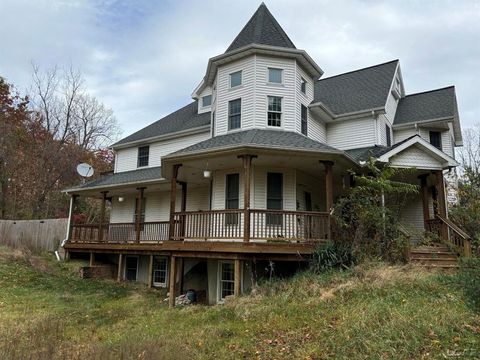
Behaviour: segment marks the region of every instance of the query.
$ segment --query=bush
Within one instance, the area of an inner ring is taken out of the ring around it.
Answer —
[[[480,311],[480,258],[465,258],[460,260],[460,269],[457,276],[459,280],[458,282],[461,286],[469,303],[476,311]]]
[[[310,267],[313,272],[318,273],[324,272],[336,268],[347,268],[351,266],[355,263],[355,259],[351,247],[345,246],[337,242],[329,242],[325,245],[322,245],[317,247],[314,252],[310,263]]]

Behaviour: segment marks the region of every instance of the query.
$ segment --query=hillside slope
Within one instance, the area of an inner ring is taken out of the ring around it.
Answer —
[[[320,276],[303,272],[292,279],[263,284],[254,294],[230,301],[226,305],[209,307],[199,306],[171,309],[163,302],[166,292],[107,281],[79,279],[74,272],[79,263],[57,263],[51,258],[28,255],[0,247],[0,359],[186,359],[234,359],[238,358],[279,359],[405,359],[480,358],[480,317],[465,304],[461,290],[454,285],[455,275],[429,273],[412,267],[390,267],[379,264],[343,272],[334,272]]]

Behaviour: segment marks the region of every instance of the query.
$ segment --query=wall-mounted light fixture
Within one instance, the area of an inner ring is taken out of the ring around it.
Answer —
[[[122,196],[118,197],[118,201],[121,202],[125,201],[124,200],[124,197],[120,197]]]

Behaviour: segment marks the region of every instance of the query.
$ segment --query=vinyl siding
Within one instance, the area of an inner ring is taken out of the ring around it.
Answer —
[[[424,169],[442,169],[442,164],[437,160],[433,157],[429,155],[423,150],[416,146],[412,146],[393,157],[390,162],[392,166],[403,167],[414,167]]]
[[[320,212],[325,210],[326,203],[325,188],[325,178],[323,177],[319,178],[313,177],[300,171],[296,171],[296,205],[298,211],[306,211],[305,196],[305,192],[309,192],[311,194],[312,202],[312,211]]]
[[[421,236],[424,230],[423,213],[423,207],[421,197],[420,195],[413,195],[409,197],[400,211],[400,222],[406,229],[412,237],[413,243],[421,239]]]
[[[202,99],[203,97],[208,95],[212,95],[212,88],[208,87],[207,87],[199,94],[198,105],[198,114],[203,113],[211,111],[211,106],[202,107]],[[212,97],[212,105],[213,103],[213,95]]]
[[[344,121],[333,122],[327,124],[327,141],[328,145],[344,150],[372,146],[375,142],[375,121],[371,118],[367,118],[363,119],[359,119]]]
[[[254,179],[253,194],[252,207],[258,209],[266,209],[267,205],[266,201],[267,199],[267,192],[266,185],[268,172],[276,172],[283,173],[283,210],[296,210],[296,178],[294,169],[277,168],[255,167],[254,170]]]
[[[156,142],[150,144],[149,163],[149,167],[156,167],[161,165],[161,158],[166,155],[207,139],[210,138],[210,131],[205,131],[205,132],[167,140]],[[119,149],[116,153],[116,172],[120,172],[129,171],[137,169],[137,165],[138,147],[136,146],[131,148]]]
[[[217,84],[215,109],[216,113],[214,135],[221,135],[228,132],[228,105],[229,101],[241,98],[241,129],[254,128],[254,118],[255,78],[255,55],[233,62],[223,66],[219,67],[216,80]],[[230,74],[242,70],[242,84],[234,88],[230,88]]]
[[[442,151],[448,155],[454,158],[454,145],[452,131],[448,130],[442,132]],[[417,132],[413,126],[410,128],[394,130],[394,139],[393,137],[394,143],[400,142],[412,136],[417,134]],[[422,138],[428,142],[430,142],[430,137],[429,130],[439,131],[438,130],[420,127],[418,129],[418,133]]]

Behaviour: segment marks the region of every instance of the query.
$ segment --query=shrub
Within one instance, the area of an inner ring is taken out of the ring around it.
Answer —
[[[480,258],[465,258],[460,260],[460,269],[457,276],[459,280],[458,282],[461,286],[469,303],[476,311],[480,311]]]
[[[347,268],[351,266],[355,263],[355,259],[351,247],[349,247],[337,242],[328,242],[326,245],[318,246],[314,252],[310,263],[310,267],[313,272],[318,273],[324,272],[336,268]]]

